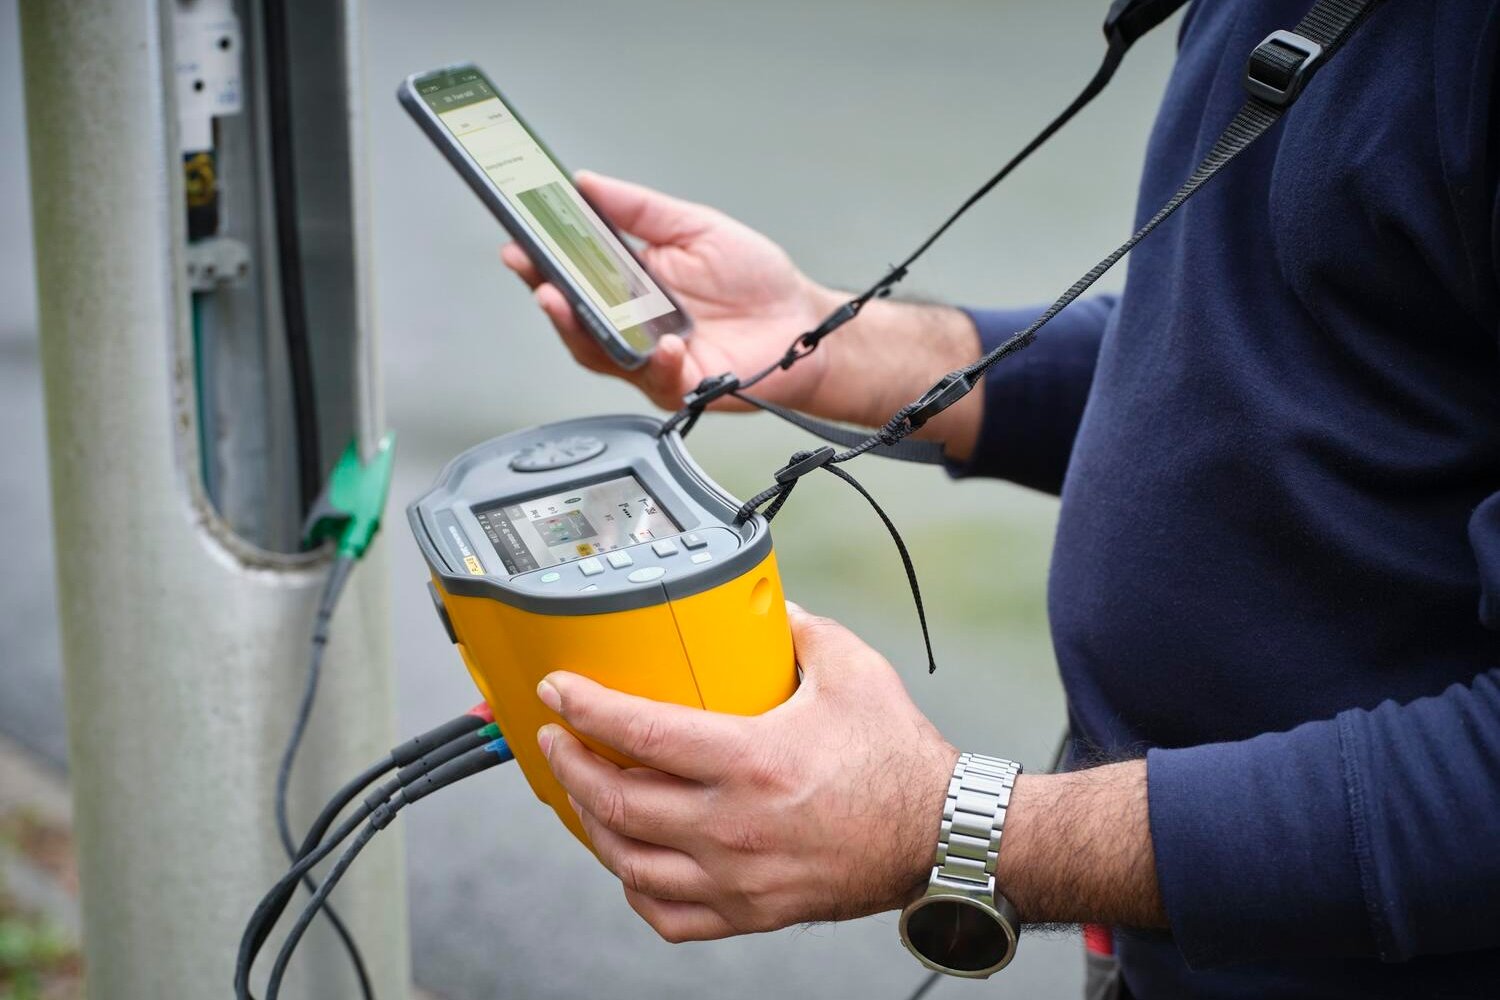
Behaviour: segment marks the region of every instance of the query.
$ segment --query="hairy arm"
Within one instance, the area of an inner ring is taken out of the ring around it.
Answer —
[[[859,316],[824,341],[820,349],[829,352],[828,377],[820,379],[812,395],[809,411],[831,418],[871,427],[882,426],[900,407],[920,397],[940,376],[980,358],[980,338],[972,320],[963,311],[949,306],[876,299],[863,308]],[[967,460],[973,450],[983,415],[983,393],[977,390],[930,421],[914,436],[943,442],[945,453],[957,462]],[[849,294],[820,288],[818,309],[826,316],[849,298]]]
[[[1007,816],[998,865],[997,884],[1024,920],[1029,923],[1097,923],[1141,927],[1166,927],[1167,921],[1158,886],[1149,824],[1145,760],[1135,760],[1081,771],[1051,775],[1023,775],[1017,779]]]

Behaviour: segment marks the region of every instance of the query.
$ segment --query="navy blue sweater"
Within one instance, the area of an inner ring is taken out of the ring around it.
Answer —
[[[1123,933],[1119,949],[1128,984],[1139,997],[1500,997],[1500,302],[1496,71],[1500,42],[1500,0],[1388,0],[1313,82],[1286,118],[1135,252],[1122,297],[1079,303],[987,379],[984,428],[968,473],[1000,476],[1062,495],[1048,606],[1078,750],[1108,757],[1147,756],[1151,833],[1171,934]],[[1241,104],[1244,60],[1263,35],[1295,24],[1311,0],[1207,0],[1189,9],[1174,72],[1151,139],[1138,205],[1142,220],[1171,195]],[[987,347],[1023,325],[1034,311],[973,311]],[[1108,248],[1080,248],[1080,264]]]

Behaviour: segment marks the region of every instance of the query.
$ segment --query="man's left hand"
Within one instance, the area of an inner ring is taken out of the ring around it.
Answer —
[[[560,726],[546,725],[536,735],[551,768],[568,793],[601,861],[622,880],[629,903],[666,941],[704,940],[780,928],[797,922],[846,919],[899,907],[920,893],[928,879],[949,777],[958,753],[914,705],[888,661],[839,624],[787,604],[802,685],[786,703],[758,717],[739,717],[668,704],[616,692],[575,674],[555,671],[542,682],[537,693],[571,728],[647,766],[623,770],[595,754]]]

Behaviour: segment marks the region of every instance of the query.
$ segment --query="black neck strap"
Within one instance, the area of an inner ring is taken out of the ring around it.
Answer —
[[[787,369],[818,348],[822,340],[852,319],[873,299],[888,296],[923,254],[972,208],[1099,95],[1109,84],[1132,44],[1185,4],[1188,0],[1114,0],[1105,22],[1106,52],[1097,70],[1073,101],[969,197],[900,263],[891,267],[879,280],[829,314],[818,326],[797,336],[778,360],[742,380],[730,372],[708,377],[685,397],[683,407],[666,421],[661,433],[679,430],[686,435],[708,404],[725,395],[750,388],[778,370]],[[746,397],[746,401],[776,413],[770,405]]]
[[[707,380],[663,429],[672,430],[685,420],[684,433],[711,399],[731,393],[841,446],[799,453],[775,475],[776,482],[741,507],[741,520],[763,507],[768,520],[782,507],[799,477],[820,468],[840,475],[874,504],[873,498],[837,466],[868,452],[915,461],[941,461],[941,449],[911,447],[929,443],[904,440],[929,420],[967,395],[990,368],[1033,343],[1039,331],[1277,122],[1296,99],[1315,72],[1335,54],[1382,0],[1318,0],[1292,31],[1274,31],[1251,54],[1244,79],[1248,97],[1203,159],[1168,201],[1127,240],[1076,281],[1033,322],[972,363],[947,374],[918,399],[902,407],[880,430],[868,435],[789,411],[738,392],[780,368],[786,368],[815,348],[823,336],[852,317],[873,296],[885,294],[913,262],[965,212],[1104,88],[1130,44],[1181,6],[1181,0],[1115,0],[1105,27],[1109,45],[1103,65],[1073,104],[974,195],[900,265],[863,295],[840,308],[830,319],[849,313],[827,330],[828,322],[799,338],[781,361],[741,383],[731,374]],[[932,669],[931,646],[918,584],[907,549],[891,521],[875,506],[896,542],[913,592]]]

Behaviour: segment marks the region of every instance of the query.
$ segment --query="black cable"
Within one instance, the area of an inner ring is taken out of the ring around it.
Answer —
[[[514,758],[503,739],[496,739],[477,749],[437,767],[425,776],[409,785],[390,801],[374,811],[369,822],[339,858],[284,940],[272,969],[265,1000],[276,1000],[289,962],[312,920],[359,854],[378,832],[390,823],[401,809],[440,789]]]
[[[398,746],[341,788],[325,806],[305,836],[296,856],[297,864],[261,900],[243,932],[236,970],[236,997],[248,998],[249,970],[271,930],[294,895],[298,881],[394,795],[416,783],[457,755],[446,750],[454,745],[469,751],[483,729],[474,728],[479,724],[488,725],[489,713],[484,703]],[[372,792],[325,843],[324,836],[340,813],[372,782],[399,764],[404,765],[396,778],[386,782]],[[414,792],[416,798],[428,792]],[[483,742],[494,742],[488,735]]]
[[[312,367],[299,229],[291,86],[290,32],[284,0],[264,0],[264,40],[270,162],[282,316],[296,438],[296,454],[301,517],[312,509],[323,485],[315,386]]]
[[[399,769],[396,778],[404,787],[431,771],[467,753],[480,748],[499,736],[499,730],[491,724],[449,741],[446,745],[434,749],[415,762]]]
[[[288,963],[307,927],[326,902],[328,896],[363,849],[381,829],[373,821],[366,824],[352,843],[338,859],[289,933],[277,957],[267,989],[266,1000],[274,1000],[280,994],[280,986]]]
[[[298,859],[289,871],[266,893],[253,912],[242,935],[236,963],[235,987],[237,1000],[252,1000],[249,990],[249,974],[255,958],[274,924],[284,910],[299,883],[306,874],[354,832],[376,808],[367,800],[338,827],[331,836]],[[393,780],[382,787],[383,798],[394,795],[400,787]]]
[[[353,557],[339,556],[331,564],[316,613],[304,691],[278,770],[275,792],[275,812],[279,838],[289,861],[297,861],[301,853],[295,845],[289,822],[287,802],[291,771],[315,703],[332,616],[355,563]],[[352,934],[338,913],[330,907],[327,916],[351,962],[364,1000],[374,1000],[374,989],[362,954]],[[310,892],[317,892],[317,881],[310,874],[303,879]],[[329,821],[342,810],[340,805],[329,817]],[[311,839],[312,844],[317,844],[319,839]]]
[[[456,739],[471,734],[482,725],[492,722],[493,718],[485,704],[481,703],[468,711],[403,743],[392,749],[391,756],[398,767],[406,767],[431,753],[434,748],[441,747]]]
[[[341,812],[366,788],[381,776],[396,766],[393,758],[388,756],[367,769],[340,789],[328,802],[308,830],[293,860],[299,860],[322,842],[323,837]]]
[[[736,523],[743,523],[769,502],[761,516],[768,522],[772,521],[788,499],[801,477],[821,468],[847,483],[861,495],[882,521],[899,553],[918,615],[930,673],[935,672],[936,667],[924,605],[917,574],[907,546],[892,520],[873,496],[857,479],[834,463],[845,460],[849,453],[836,453],[833,447],[824,447],[814,451],[800,451],[792,455],[788,464],[775,474],[776,483],[747,500],[740,508],[736,516]]]

